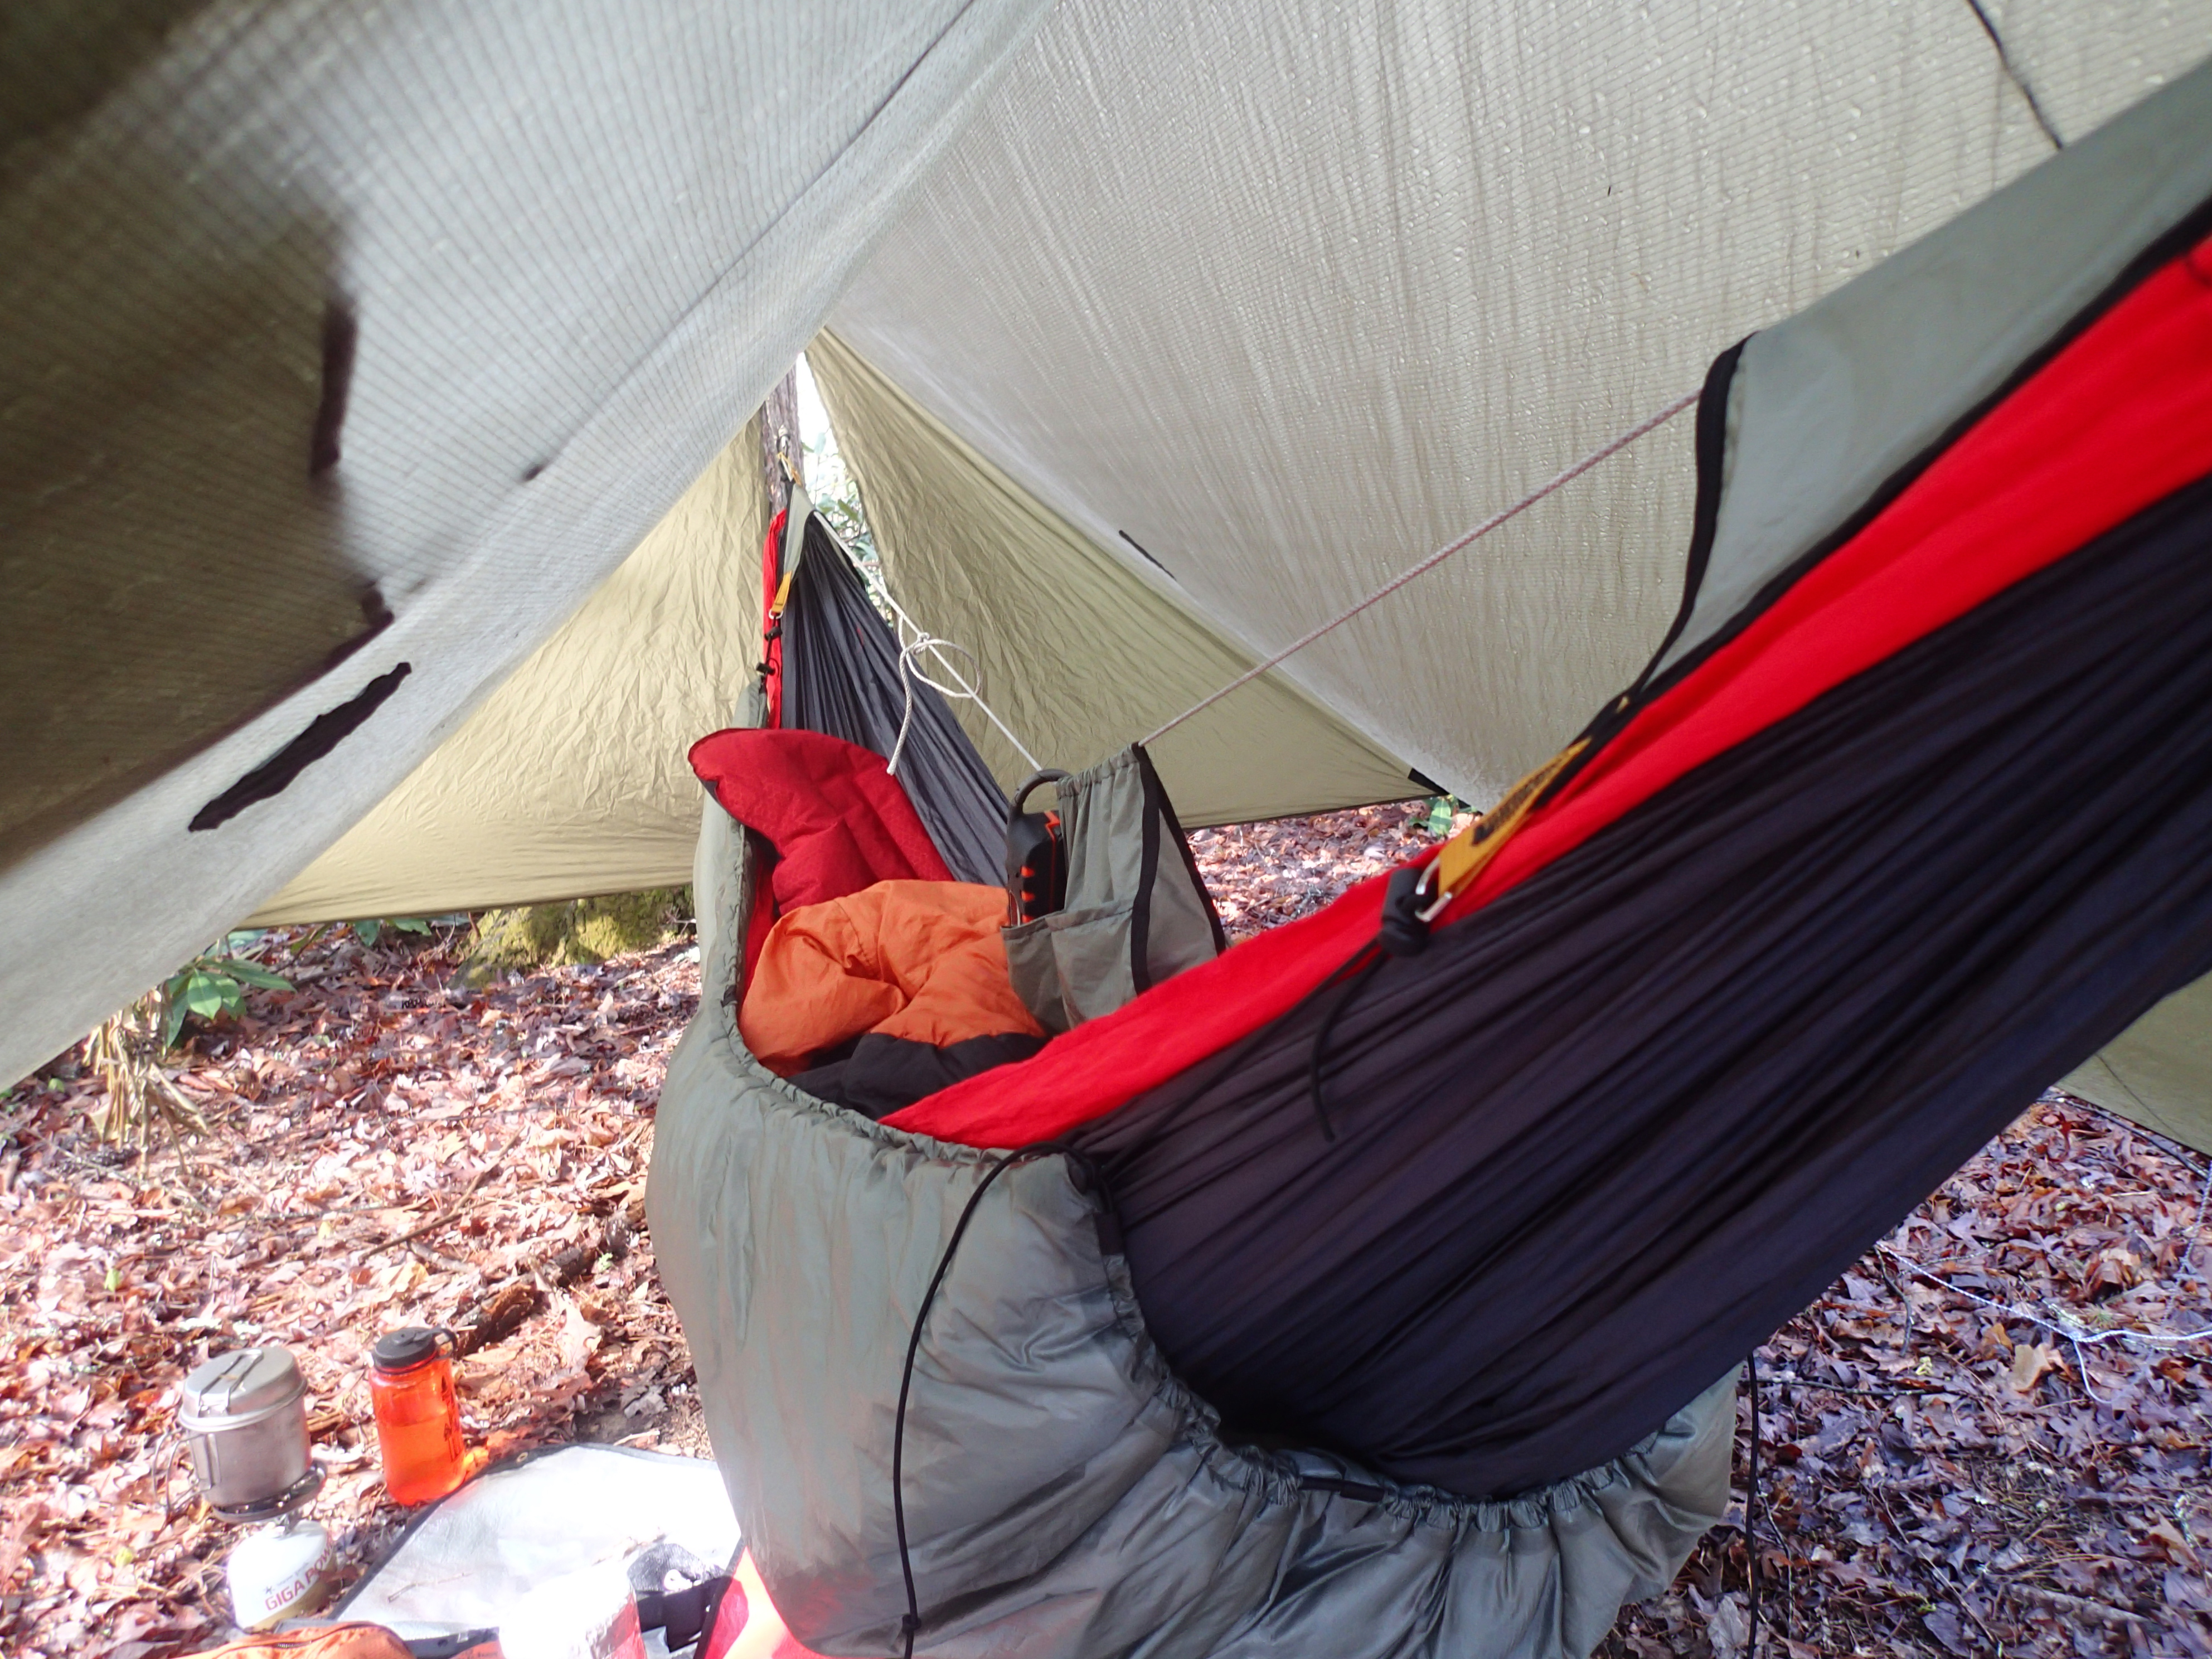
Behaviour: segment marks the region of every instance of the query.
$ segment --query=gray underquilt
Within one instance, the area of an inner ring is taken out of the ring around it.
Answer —
[[[1628,1601],[1660,1592],[1727,1504],[1735,1378],[1715,1383],[1644,1443],[1601,1468],[1507,1502],[1474,1502],[1391,1484],[1337,1457],[1224,1444],[1213,1412],[1176,1380],[1147,1335],[1121,1258],[1102,1252],[1093,1201],[1076,1188],[1065,1160],[1050,1157],[1010,1168],[983,1195],[926,1325],[907,1411],[903,1494],[921,1622],[918,1654],[1081,1659],[1113,1655],[1552,1659],[1589,1653]],[[905,1606],[890,1489],[894,1416],[907,1344],[931,1274],[993,1154],[904,1133],[805,1096],[757,1064],[737,1039],[732,1000],[750,884],[744,833],[709,803],[695,874],[702,942],[702,1008],[673,1059],[660,1101],[647,1208],[659,1267],[691,1346],[709,1433],[754,1561],[793,1635],[827,1655],[896,1655]],[[1379,1500],[1307,1489],[1300,1474],[1344,1477],[1383,1488]]]

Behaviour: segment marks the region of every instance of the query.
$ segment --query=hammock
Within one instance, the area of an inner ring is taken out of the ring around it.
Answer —
[[[664,1273],[693,1343],[711,1431],[764,1578],[794,1633],[834,1652],[1579,1654],[1596,1644],[1621,1599],[1661,1588],[1725,1497],[1730,1369],[2033,1097],[2166,994],[2212,967],[2212,215],[2161,161],[2202,149],[2205,93],[2188,83],[2165,93],[1809,311],[1721,356],[1698,403],[1698,501],[1685,605],[1650,669],[1520,790],[1430,860],[1179,975],[1045,1047],[869,1125],[768,1079],[736,1045],[717,994],[751,900],[742,836],[709,809],[698,870],[708,995],[664,1093],[652,1206]],[[2075,269],[2027,268],[2021,228],[2066,212],[2100,220]]]
[[[836,736],[889,758],[899,751],[898,777],[956,880],[991,884],[1000,880],[1006,802],[984,763],[941,698],[917,674],[916,665],[873,606],[848,554],[799,489],[790,507],[772,524],[765,572],[771,636],[777,635],[778,572],[789,579],[785,615],[801,622],[770,639],[766,690],[777,717],[764,723]]]

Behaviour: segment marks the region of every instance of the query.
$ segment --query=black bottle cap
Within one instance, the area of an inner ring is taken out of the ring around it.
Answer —
[[[379,1337],[372,1347],[371,1359],[376,1370],[391,1372],[410,1370],[440,1354],[440,1337],[442,1333],[431,1328],[410,1327],[391,1331]]]

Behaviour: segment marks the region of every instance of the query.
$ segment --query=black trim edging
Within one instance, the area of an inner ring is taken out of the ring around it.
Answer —
[[[1643,672],[1583,729],[1588,747],[1553,780],[1531,808],[1553,799],[1641,712],[1731,641],[1819,564],[1850,542],[1946,453],[2152,275],[2212,234],[2212,199],[2206,199],[2145,246],[2101,291],[2018,363],[2003,381],[1876,487],[1862,506],[1775,575],[1704,641],[1662,673],[1657,669],[1692,613],[1716,531],[1725,441],[1727,392],[1747,337],[1715,359],[1700,397],[1696,441],[1698,480],[1694,525],[1682,603],[1674,623]]]
[[[404,661],[372,681],[350,700],[316,717],[308,726],[276,753],[203,806],[187,826],[193,832],[214,830],[252,805],[282,793],[311,763],[327,756],[347,737],[362,726],[388,700],[411,671],[411,664]]]

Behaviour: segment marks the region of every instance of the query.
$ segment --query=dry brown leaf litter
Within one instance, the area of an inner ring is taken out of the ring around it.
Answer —
[[[1759,1352],[1761,1475],[1758,1520],[1767,1652],[2067,1655],[2212,1653],[2211,1342],[2203,1339],[2212,1248],[2198,1221],[2203,1184],[2189,1160],[2085,1103],[2048,1095]],[[1603,1651],[1617,1655],[1736,1654],[1749,1628],[1741,1532],[1710,1534],[1670,1595],[1627,1614]],[[1740,1399],[1736,1520],[1741,1524],[1750,1407]]]
[[[6,1370],[0,1384],[0,1637],[21,1649],[149,1659],[222,1633],[221,1559],[237,1534],[200,1511],[173,1426],[179,1381],[209,1354],[252,1341],[281,1342],[302,1364],[325,1489],[307,1513],[329,1527],[350,1572],[372,1558],[404,1518],[382,1494],[366,1391],[367,1349],[380,1331],[406,1324],[445,1325],[477,1341],[457,1370],[467,1430],[493,1455],[583,1437],[703,1452],[688,1360],[642,1236],[640,1200],[665,1056],[697,1005],[696,962],[684,946],[629,956],[594,969],[556,969],[480,993],[448,991],[458,941],[375,951],[344,933],[290,958],[275,939],[260,954],[301,985],[295,994],[257,994],[243,1024],[192,1041],[178,1081],[213,1128],[183,1170],[171,1156],[145,1165],[100,1144],[83,1126],[98,1090],[87,1078],[10,1098],[0,1236]]]
[[[189,1171],[115,1156],[82,1127],[95,1088],[65,1065],[9,1097],[1,1145],[0,1637],[16,1650],[158,1659],[221,1635],[220,1559],[235,1534],[199,1513],[170,1427],[178,1380],[204,1355],[244,1340],[282,1341],[305,1368],[327,1486],[313,1507],[356,1573],[404,1520],[381,1496],[362,1377],[376,1332],[404,1322],[447,1323],[481,1338],[459,1370],[471,1434],[494,1454],[582,1437],[705,1452],[680,1334],[655,1279],[638,1201],[665,1057],[697,1005],[696,960],[677,946],[459,994],[448,945],[368,951],[349,939],[264,955],[302,983],[295,994],[257,995],[246,1024],[193,1041],[179,1081],[216,1127]],[[2212,1269],[2197,1167],[2151,1137],[2079,1103],[2048,1096],[1761,1352],[1763,1652],[1803,1654],[2212,1654],[2212,1391],[2206,1280]],[[1194,847],[1233,938],[1309,913],[1427,841],[1424,812],[1389,806],[1194,834]],[[1710,1536],[1668,1594],[1625,1614],[1605,1653],[1734,1656],[1750,1633],[1741,1528]],[[1739,1402],[1738,1523],[1750,1407]],[[2100,1337],[2118,1330],[2161,1334],[2163,1346]]]
[[[1437,839],[1425,830],[1430,809],[1425,805],[1359,808],[1316,816],[1194,831],[1189,836],[1194,855],[1232,943],[1321,909],[1349,886],[1386,872]]]

